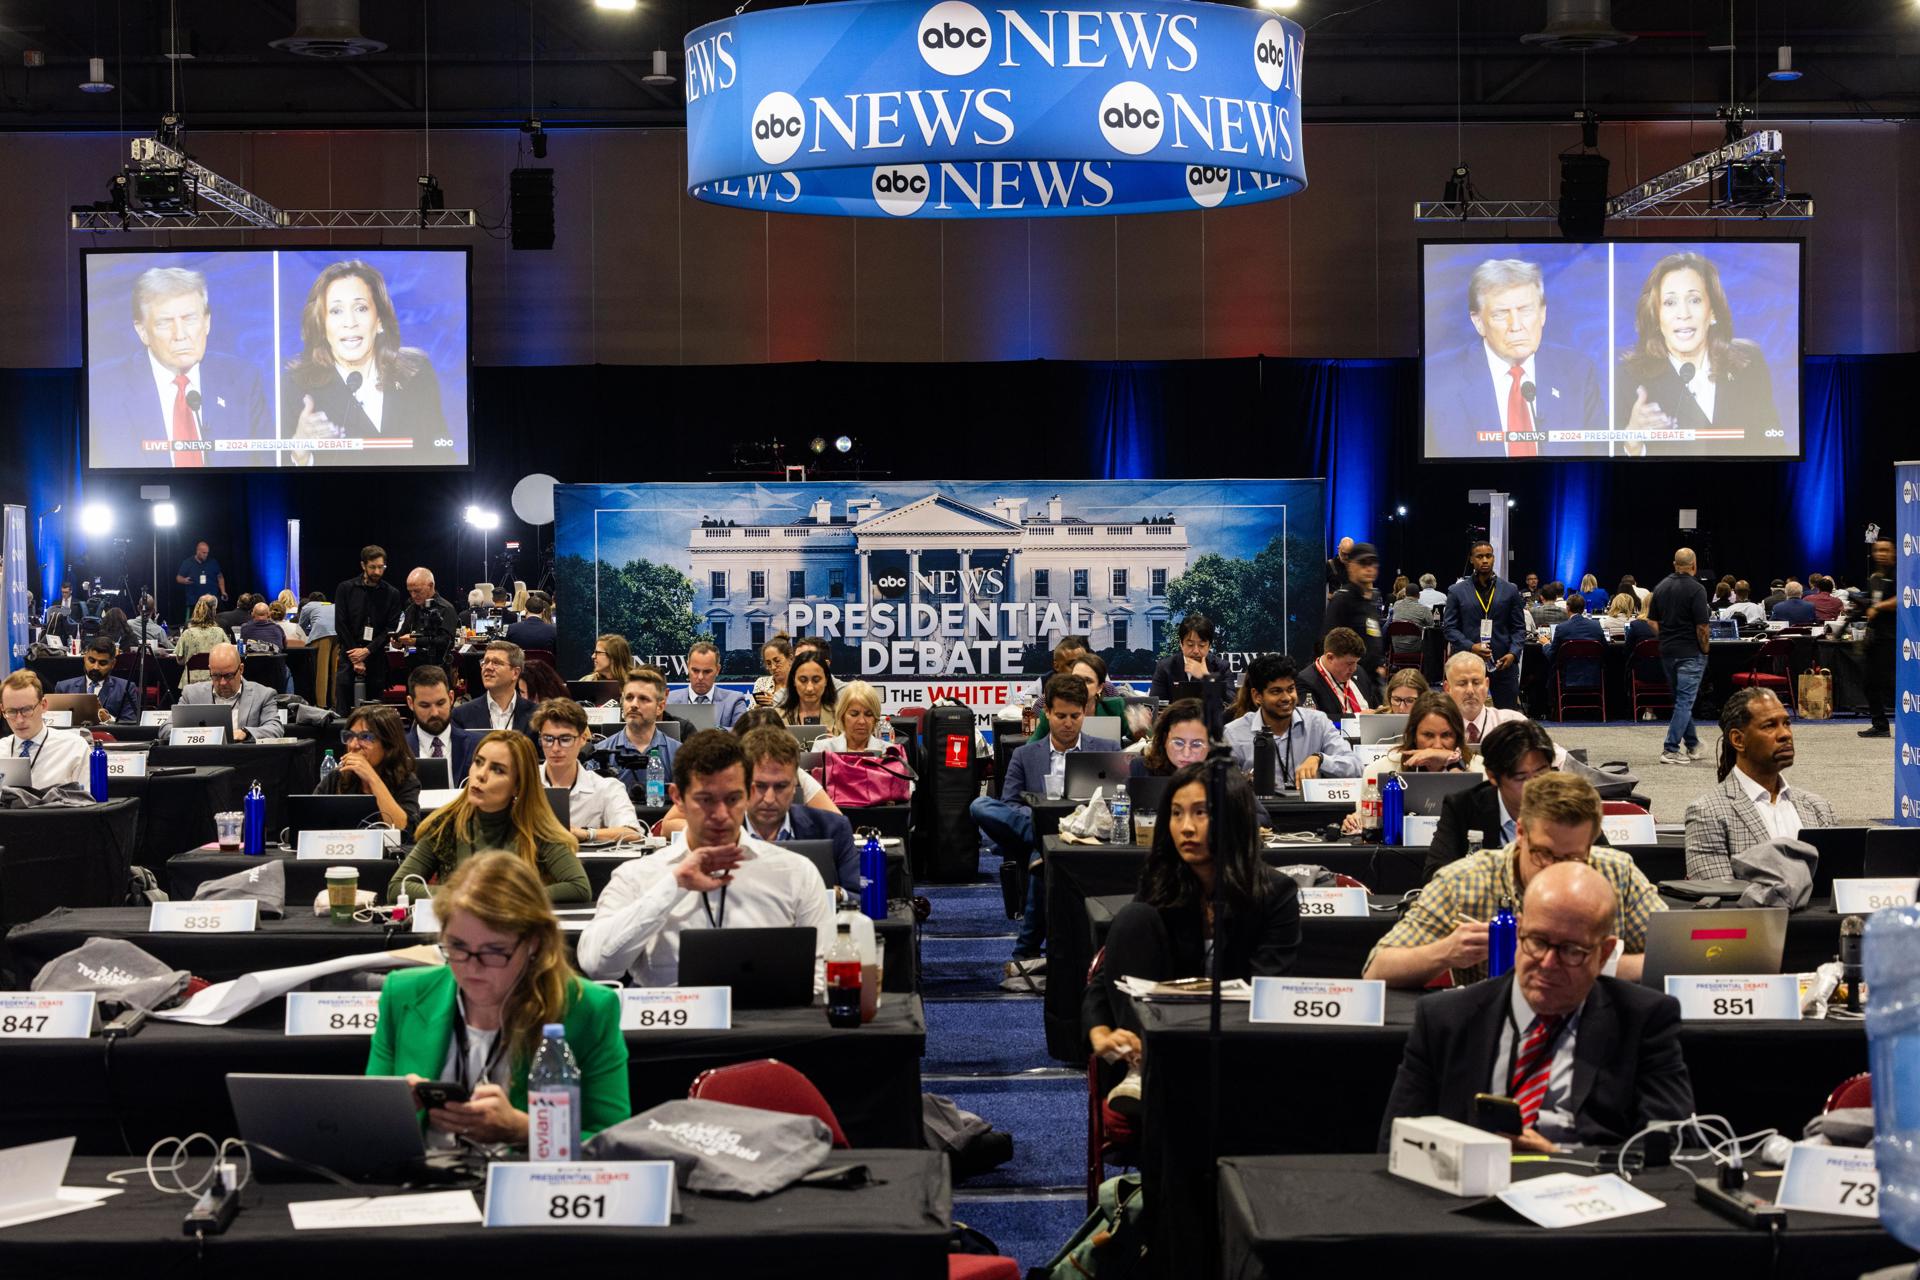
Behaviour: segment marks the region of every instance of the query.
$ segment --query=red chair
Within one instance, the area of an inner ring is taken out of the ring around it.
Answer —
[[[112,674],[135,685],[142,709],[154,709],[162,707],[166,684],[163,674],[163,660],[160,655],[150,652],[146,654],[144,687],[141,681],[141,654],[137,651],[122,652],[116,659]]]
[[[1020,1280],[1021,1274],[1017,1263],[1014,1259],[998,1256],[967,1254],[955,1254],[948,1257],[948,1280]]]
[[[1335,873],[1335,887],[1344,888],[1358,888],[1370,893],[1371,889],[1360,880],[1344,873]]]
[[[1109,1155],[1114,1156],[1114,1163],[1129,1165],[1136,1163],[1136,1153],[1116,1141],[1112,1151],[1108,1151],[1107,1111],[1099,1074],[1100,1060],[1097,1055],[1089,1055],[1087,1067],[1088,1139],[1086,1170],[1086,1201],[1089,1214],[1097,1207],[1099,1187],[1104,1180]],[[1104,946],[1096,954],[1088,969],[1087,980],[1090,984],[1104,960]]]
[[[94,728],[90,730],[93,741],[101,743],[114,743],[118,741],[115,735],[105,729]]]
[[[1607,720],[1604,672],[1601,665],[1606,651],[1603,641],[1567,639],[1555,646],[1553,660],[1556,695],[1560,718],[1565,719],[1568,711],[1574,709],[1597,710],[1601,721]],[[1566,663],[1575,660],[1591,660],[1600,678],[1595,686],[1568,686],[1565,675]]]
[[[1660,659],[1658,639],[1652,638],[1641,641],[1628,656],[1628,670],[1630,686],[1630,713],[1636,721],[1640,719],[1643,706],[1647,709],[1663,708],[1671,714],[1673,706],[1673,692],[1663,675],[1660,680],[1643,679],[1641,674],[1642,666],[1657,667]]]
[[[1768,639],[1758,648],[1749,671],[1731,673],[1728,677],[1729,684],[1736,688],[1762,688],[1773,692],[1792,711],[1794,704],[1793,675],[1790,666],[1792,640],[1777,636]]]
[[[815,1116],[827,1125],[835,1148],[848,1148],[850,1144],[830,1106],[811,1082],[799,1071],[773,1058],[709,1069],[697,1076],[689,1091],[689,1097],[791,1114]]]
[[[1842,1108],[1867,1107],[1872,1105],[1871,1076],[1869,1072],[1862,1072],[1848,1078],[1832,1091],[1823,1108],[1824,1113]]]
[[[1413,622],[1398,621],[1389,623],[1386,630],[1390,672],[1405,668],[1421,669],[1424,661],[1424,628]],[[1410,649],[1402,651],[1393,644],[1395,636],[1415,638],[1420,642]]]

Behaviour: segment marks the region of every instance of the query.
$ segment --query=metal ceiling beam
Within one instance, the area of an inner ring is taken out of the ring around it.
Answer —
[[[264,227],[249,217],[226,210],[208,210],[180,218],[130,211],[126,216],[107,211],[71,211],[70,230],[102,232],[130,230],[191,231],[274,231],[368,229],[470,229],[479,226],[478,213],[471,209],[438,210],[422,214],[418,209],[388,209],[384,210],[281,210],[279,223]]]

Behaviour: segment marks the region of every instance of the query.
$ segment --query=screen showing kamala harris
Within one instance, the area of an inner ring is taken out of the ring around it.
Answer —
[[[1801,454],[1802,243],[1794,240],[1681,242],[1621,240],[1609,242],[1428,242],[1421,244],[1423,445],[1425,459],[1523,459],[1567,457],[1792,458]]]
[[[281,250],[91,251],[84,255],[88,465],[95,469],[466,466],[469,462],[469,250],[314,247]]]

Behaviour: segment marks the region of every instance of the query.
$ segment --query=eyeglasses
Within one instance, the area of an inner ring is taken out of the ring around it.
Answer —
[[[11,720],[23,720],[36,710],[38,704],[33,704],[24,707],[3,709],[5,718]]]
[[[342,741],[349,746],[355,745],[370,746],[376,744],[379,740],[377,734],[370,732],[364,732],[342,731]]]
[[[522,944],[517,941],[512,949],[504,951],[496,948],[480,949],[471,949],[455,944],[443,942],[438,948],[447,963],[476,963],[485,968],[502,968],[509,964]]]
[[[220,671],[209,668],[209,674],[212,679],[220,681],[230,681],[240,678],[241,670]]]
[[[1522,933],[1516,938],[1520,947],[1530,958],[1537,960],[1544,959],[1549,952],[1557,952],[1562,963],[1574,967],[1583,965],[1589,961],[1598,949],[1593,945],[1555,941],[1533,933]]]
[[[539,741],[543,747],[554,749],[566,749],[572,747],[581,740],[577,735],[549,735],[543,734],[539,736]]]

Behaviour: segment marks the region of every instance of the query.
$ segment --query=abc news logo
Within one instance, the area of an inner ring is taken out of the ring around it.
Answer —
[[[804,138],[805,118],[801,105],[794,96],[783,91],[776,91],[763,97],[752,113],[750,128],[754,151],[765,164],[782,165],[797,152]]]
[[[1900,753],[1901,765],[1911,767],[1914,763],[1914,756],[1911,743],[1903,741],[1901,745]]]
[[[1902,690],[1900,701],[1902,711],[1910,714],[1915,710],[1913,695],[1910,690]]]
[[[1098,122],[1105,140],[1116,150],[1128,155],[1143,155],[1158,147],[1164,132],[1165,114],[1157,94],[1139,81],[1124,81],[1113,86],[1102,99],[1098,111]]]
[[[1190,165],[1185,170],[1186,188],[1191,199],[1201,208],[1212,208],[1222,204],[1232,184],[1233,170],[1225,167]]]
[[[873,587],[885,599],[896,599],[904,596],[908,583],[907,577],[897,573],[885,573],[871,580]]]
[[[1904,481],[1902,487],[1902,496],[1903,504],[1910,505],[1916,501],[1916,494],[1920,492],[1920,487],[1912,481]]]
[[[1913,797],[1903,794],[1900,799],[1901,818],[1912,819],[1915,815],[1915,810]]]
[[[917,42],[920,55],[930,68],[943,75],[958,76],[970,74],[984,63],[992,48],[991,28],[983,12],[965,0],[945,0],[929,9],[923,16],[918,27]]]
[[[1916,554],[1916,547],[1920,547],[1920,541],[1911,532],[1903,535],[1902,544],[1904,557],[1910,557]]]
[[[896,217],[906,217],[918,212],[925,204],[932,185],[928,166],[917,164],[877,166],[872,172],[871,192],[874,202],[883,212]],[[903,589],[907,583],[901,578],[897,584]],[[880,586],[887,579],[880,579],[874,585]]]
[[[1277,19],[1267,19],[1256,33],[1254,43],[1254,56],[1255,70],[1262,84],[1270,91],[1278,92],[1284,82],[1286,70],[1286,40],[1284,28]]]

